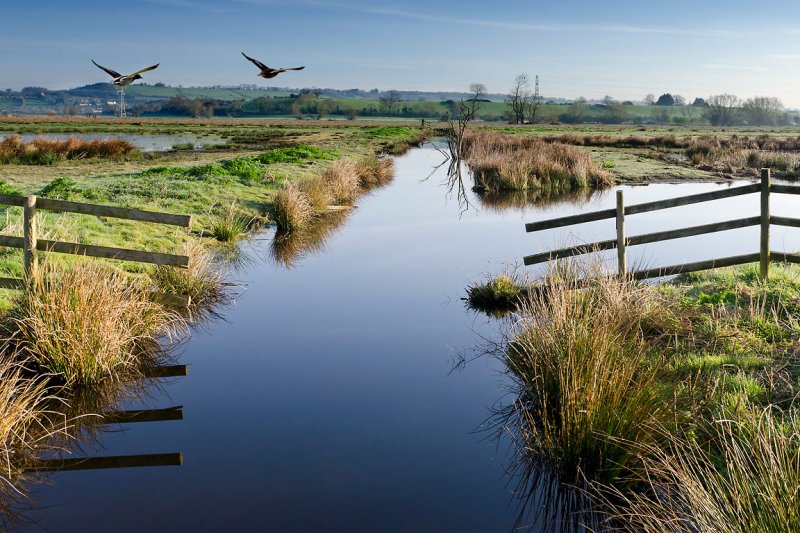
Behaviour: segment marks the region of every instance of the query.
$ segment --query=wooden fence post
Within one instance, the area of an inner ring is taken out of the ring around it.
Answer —
[[[24,268],[26,277],[31,278],[37,269],[37,259],[36,255],[37,241],[36,206],[36,195],[31,195],[24,198],[23,209],[23,228],[24,250]]]
[[[617,241],[618,275],[621,277],[625,276],[626,272],[626,248],[624,222],[625,222],[624,207],[624,197],[622,189],[616,192],[616,219]]]
[[[769,168],[761,168],[761,203],[760,210],[761,222],[760,245],[760,276],[762,280],[767,280],[769,271],[770,253],[770,181],[771,173]]]

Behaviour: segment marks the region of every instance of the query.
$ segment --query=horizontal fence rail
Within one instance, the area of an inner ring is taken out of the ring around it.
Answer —
[[[67,242],[49,240],[38,238],[36,213],[37,209],[116,218],[142,222],[146,222],[190,228],[193,218],[188,215],[180,215],[127,208],[100,205],[26,196],[0,194],[0,205],[23,207],[23,237],[0,235],[0,246],[22,249],[24,254],[24,264],[26,276],[30,276],[37,267],[36,251],[79,255],[144,263],[181,268],[188,268],[189,260],[188,256]],[[169,305],[188,306],[190,302],[189,296],[158,293],[152,293],[155,300]],[[9,289],[23,289],[26,281],[16,278],[0,278],[0,288]]]
[[[36,208],[60,212],[68,212],[148,222],[186,227],[191,226],[191,215],[179,215],[134,209],[83,203],[36,197]],[[0,205],[23,206],[24,196],[0,194]]]
[[[800,187],[795,186],[770,184],[770,169],[762,169],[761,182],[733,188],[628,206],[624,205],[623,191],[617,191],[617,208],[525,224],[526,231],[531,232],[608,219],[616,218],[617,238],[574,246],[525,256],[523,260],[527,266],[554,260],[562,259],[594,252],[617,249],[618,261],[618,274],[623,275],[629,274],[635,279],[644,279],[756,262],[760,262],[761,278],[768,278],[768,263],[773,260],[800,264],[800,255],[771,251],[769,247],[769,225],[800,227],[800,219],[785,217],[769,216],[769,193],[800,194]],[[626,269],[626,247],[749,227],[761,226],[760,252],[756,253],[643,270],[628,273]],[[690,227],[632,236],[625,236],[625,216],[749,194],[761,192],[761,213],[757,216],[719,222]]]
[[[757,183],[725,190],[702,193],[677,198],[646,203],[629,206],[624,208],[624,215],[630,215],[637,214],[709,201],[739,196],[759,192],[760,184]],[[599,211],[526,224],[526,231],[531,232],[614,218],[618,215],[616,209],[607,209]]]

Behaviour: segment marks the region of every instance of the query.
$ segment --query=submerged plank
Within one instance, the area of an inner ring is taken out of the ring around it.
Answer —
[[[39,472],[58,471],[66,471],[100,469],[130,468],[162,466],[181,466],[183,462],[182,453],[164,453],[160,454],[145,454],[139,455],[117,456],[72,458],[41,460],[35,463],[35,465],[27,470]]]
[[[164,365],[162,366],[157,366],[146,368],[142,371],[144,378],[158,378],[181,377],[188,376],[188,365]]]
[[[137,410],[117,411],[102,415],[102,424],[127,423],[138,423],[164,421],[168,421],[183,420],[183,406],[176,406],[174,407],[159,409]]]

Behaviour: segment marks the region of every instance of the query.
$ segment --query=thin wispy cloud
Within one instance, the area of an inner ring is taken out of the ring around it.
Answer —
[[[760,72],[764,72],[768,71],[767,67],[744,65],[720,64],[713,63],[701,65],[701,68],[713,70],[722,70],[741,71]]]
[[[355,6],[350,4],[320,0],[304,0],[305,4],[347,10],[368,14],[398,17],[431,22],[445,23],[523,32],[535,31],[556,32],[584,32],[591,31],[613,33],[656,34],[712,37],[726,37],[741,36],[743,32],[718,29],[690,29],[629,25],[571,24],[535,23],[448,17],[388,8]],[[239,0],[257,2],[259,0]]]
[[[144,0],[146,3],[174,7],[203,11],[212,14],[221,14],[228,13],[232,10],[224,7],[220,7],[219,3],[206,3],[189,0]]]
[[[796,61],[800,60],[800,53],[792,54],[783,53],[781,54],[770,54],[768,57],[771,59],[783,61]]]

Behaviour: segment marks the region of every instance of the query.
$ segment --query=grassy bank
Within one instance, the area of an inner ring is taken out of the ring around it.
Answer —
[[[759,282],[756,266],[748,266],[682,277],[657,287],[600,275],[594,268],[556,270],[544,281],[544,290],[527,290],[506,330],[507,343],[501,355],[516,385],[517,397],[502,423],[515,439],[529,478],[539,491],[557,485],[560,504],[551,502],[548,508],[577,513],[567,521],[587,520],[586,509],[569,508],[577,495],[588,497],[591,520],[605,521],[605,526],[634,531],[791,530],[797,527],[797,481],[800,477],[800,437],[796,397],[800,386],[800,367],[796,340],[800,332],[800,269],[789,266],[774,267],[769,282]],[[488,283],[470,293],[516,294],[504,273],[501,283]]]

